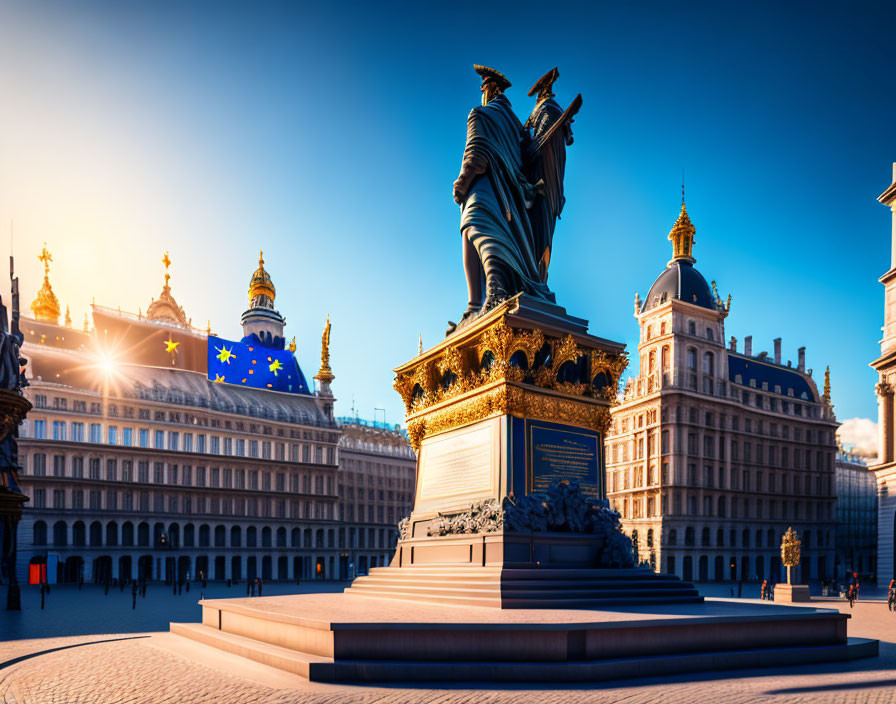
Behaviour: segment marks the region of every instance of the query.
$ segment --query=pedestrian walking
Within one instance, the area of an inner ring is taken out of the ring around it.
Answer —
[[[40,592],[41,596],[41,608],[43,611],[45,604],[45,595],[49,590],[48,586],[45,582],[41,582]]]
[[[760,595],[761,600],[763,600],[767,599],[768,581],[764,579],[761,585],[761,597]]]
[[[262,579],[259,577],[256,578],[257,586],[257,594],[260,598],[262,595]]]
[[[247,596],[251,596],[251,580],[247,580],[247,587],[246,585],[247,592]]]

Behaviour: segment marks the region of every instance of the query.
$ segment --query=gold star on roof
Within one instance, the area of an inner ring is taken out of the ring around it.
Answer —
[[[180,342],[174,341],[172,340],[170,334],[168,340],[163,341],[166,347],[165,351],[173,355],[177,353]]]
[[[225,380],[224,376],[216,374],[216,376],[214,380],[215,383],[223,383]]]
[[[238,357],[232,352],[233,348],[227,349],[225,345],[222,344],[221,348],[214,348],[220,353],[216,357],[220,362],[230,364],[230,359],[235,359]]]

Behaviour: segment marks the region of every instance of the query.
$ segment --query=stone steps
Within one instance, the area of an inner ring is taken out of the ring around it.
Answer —
[[[423,567],[376,567],[369,575],[357,578],[345,593],[439,603],[490,606],[504,608],[571,608],[629,605],[700,602],[702,598],[694,587],[672,575],[657,574],[645,569],[610,570],[596,569],[517,569],[513,568],[435,565]]]
[[[221,631],[206,625],[171,623],[171,633],[186,639],[318,682],[541,682],[590,682],[696,672],[831,662],[875,656],[878,652],[878,641],[850,638],[842,643],[756,649],[716,650],[596,659],[580,659],[560,661],[416,660],[333,658],[300,651]]]

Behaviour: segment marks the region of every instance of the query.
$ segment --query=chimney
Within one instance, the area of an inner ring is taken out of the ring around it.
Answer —
[[[804,373],[805,369],[805,346],[798,348],[798,370]]]
[[[731,335],[729,347],[730,351],[737,353],[737,341],[736,337],[732,336]]]
[[[747,357],[752,356],[752,336],[746,336],[744,339],[744,353]]]
[[[781,351],[782,339],[777,337],[774,341],[774,360],[775,364],[781,364]]]

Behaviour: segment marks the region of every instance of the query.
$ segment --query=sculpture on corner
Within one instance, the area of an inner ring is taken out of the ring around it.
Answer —
[[[473,68],[481,76],[482,105],[473,109],[468,117],[466,146],[460,173],[454,184],[454,199],[461,207],[462,254],[468,290],[468,305],[461,319],[461,325],[521,292],[553,304],[554,296],[547,284],[554,227],[564,205],[563,186],[566,146],[572,143],[571,123],[582,102],[580,94],[564,112],[553,98],[552,87],[560,73],[554,67],[533,86],[528,95],[537,95],[536,107],[525,124],[518,120],[504,91],[512,85],[503,74],[492,68],[477,65]],[[457,327],[451,323],[449,334]]]
[[[0,299],[0,579],[8,584],[7,610],[21,610],[20,593],[15,573],[17,549],[17,525],[22,513],[22,506],[29,500],[22,493],[18,483],[19,464],[17,442],[19,425],[32,405],[22,396],[22,388],[28,385],[23,370],[26,361],[20,357],[20,349],[24,339],[19,327],[19,304],[18,279],[13,275],[12,258],[10,258],[10,269],[12,296],[11,318],[7,318],[7,309]]]

